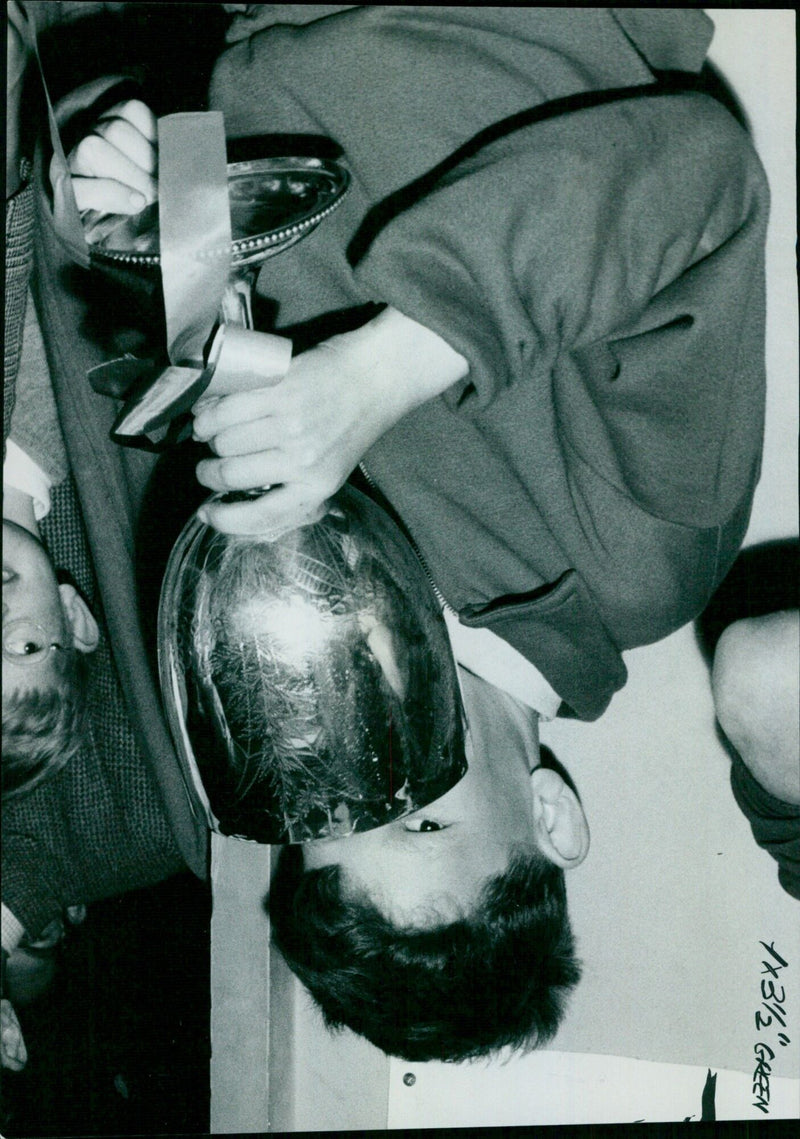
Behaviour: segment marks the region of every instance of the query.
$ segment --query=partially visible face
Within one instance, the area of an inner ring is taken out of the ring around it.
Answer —
[[[71,642],[71,635],[62,603],[55,572],[48,554],[40,542],[26,530],[15,523],[3,520],[3,578],[2,585],[4,638],[11,623],[23,619],[41,626],[48,642],[67,647]],[[24,661],[24,646],[20,641],[20,664],[3,656],[2,691],[4,697],[12,692],[46,687],[55,680],[54,653],[49,653],[42,662],[32,663]]]
[[[354,889],[364,889],[385,916],[395,924],[424,927],[454,920],[461,913],[471,910],[487,879],[504,871],[515,847],[535,845],[530,772],[539,764],[538,719],[502,692],[460,670],[468,725],[466,750],[469,768],[459,783],[433,804],[383,827],[342,839],[309,843],[304,848],[304,865],[309,869],[338,863]]]

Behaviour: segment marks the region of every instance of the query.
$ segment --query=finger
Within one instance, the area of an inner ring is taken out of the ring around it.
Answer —
[[[191,410],[195,419],[205,412],[213,409],[220,400],[214,397],[209,397],[206,391],[193,406]]]
[[[144,195],[148,201],[154,201],[157,193],[157,185],[151,174],[136,165],[133,161],[104,138],[97,134],[91,134],[82,139],[70,154],[68,161],[68,167],[73,175],[80,177],[108,179],[122,183]]]
[[[93,133],[103,138],[111,145],[125,155],[138,167],[151,175],[155,173],[157,166],[157,149],[153,142],[125,119],[116,117],[110,118],[104,117],[94,126]]]
[[[220,431],[207,441],[217,456],[221,457],[239,456],[281,448],[281,444],[285,439],[285,434],[279,421],[274,418],[261,418],[248,422],[242,422]]]
[[[147,201],[144,195],[119,182],[110,179],[88,178],[73,178],[72,187],[78,209],[81,213],[87,210],[94,210],[103,215],[112,214],[136,214],[146,207]]]
[[[200,441],[210,440],[226,429],[244,423],[265,420],[273,414],[276,408],[276,400],[274,391],[271,387],[258,390],[228,395],[202,407],[194,418],[193,429],[195,438]]]
[[[201,460],[196,466],[196,477],[201,484],[211,490],[222,492],[254,489],[282,483],[293,474],[284,458],[276,450],[243,456]]]
[[[100,121],[109,117],[113,117],[125,119],[153,144],[157,144],[157,120],[150,108],[139,99],[131,99],[116,104],[100,117]]]
[[[314,523],[324,516],[327,502],[316,500],[309,501],[301,497],[295,487],[283,487],[271,490],[259,498],[236,503],[207,502],[198,512],[198,517],[204,522],[225,533],[237,535],[254,535],[273,541],[296,528]]]

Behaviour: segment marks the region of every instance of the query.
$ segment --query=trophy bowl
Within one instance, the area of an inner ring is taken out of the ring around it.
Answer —
[[[360,833],[398,819],[442,797],[466,772],[463,714],[456,669],[441,612],[422,565],[400,529],[383,510],[355,489],[346,486],[333,498],[323,519],[273,540],[224,535],[192,518],[177,542],[166,571],[159,611],[159,670],[169,722],[187,782],[213,830],[264,843],[296,843]]]
[[[255,160],[229,163],[227,168],[231,218],[231,266],[235,269],[259,263],[289,247],[316,227],[340,202],[349,185],[350,175],[344,166],[333,160],[320,157],[268,157]],[[90,247],[90,256],[98,263],[119,263],[156,268],[159,264],[159,209],[156,201],[134,216],[115,216]]]

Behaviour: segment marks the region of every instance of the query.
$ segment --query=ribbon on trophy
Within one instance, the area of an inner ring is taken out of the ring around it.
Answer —
[[[169,366],[148,382],[131,398],[113,427],[116,438],[145,436],[154,443],[168,437],[170,425],[196,401],[208,385],[215,369],[208,352],[230,271],[231,235],[223,116],[217,112],[171,114],[158,120],[159,171],[158,177],[159,250]]]

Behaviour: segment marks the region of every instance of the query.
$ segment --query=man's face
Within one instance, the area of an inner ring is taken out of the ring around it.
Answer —
[[[471,910],[487,879],[506,870],[513,847],[534,847],[536,834],[530,771],[539,764],[538,721],[536,715],[493,687],[460,670],[468,725],[467,748],[468,772],[449,792],[427,807],[378,829],[336,840],[309,843],[303,848],[306,869],[339,863],[353,889],[363,889],[392,923],[429,926],[454,920],[460,912]]]
[[[4,646],[8,640],[12,653],[4,653],[2,676],[3,697],[15,691],[46,687],[54,680],[54,651],[46,654],[43,660],[33,663],[25,658],[35,635],[40,641],[43,636],[31,627],[40,625],[46,645],[57,644],[65,649],[71,642],[71,634],[62,603],[58,584],[50,558],[41,543],[29,532],[15,523],[3,520],[3,632]],[[13,659],[18,652],[19,664]]]

